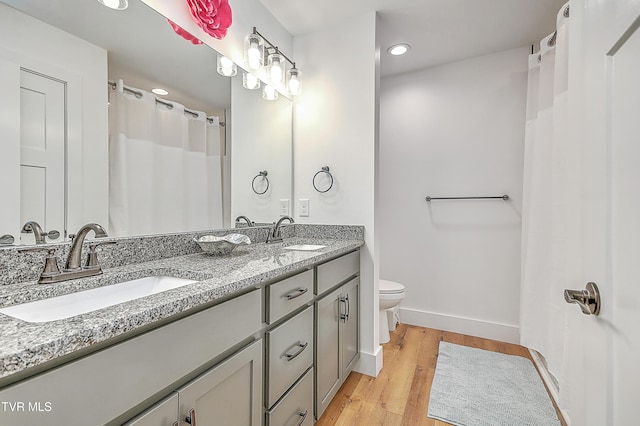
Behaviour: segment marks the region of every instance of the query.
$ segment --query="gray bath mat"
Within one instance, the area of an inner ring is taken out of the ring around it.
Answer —
[[[503,354],[444,342],[440,342],[439,353],[428,406],[428,417],[446,422],[458,426],[534,426],[561,425],[544,385],[531,361],[523,357]]]

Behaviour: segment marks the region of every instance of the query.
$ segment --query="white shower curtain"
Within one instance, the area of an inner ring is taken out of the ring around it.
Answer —
[[[579,230],[576,225],[577,211],[579,207],[579,189],[575,180],[579,174],[579,147],[571,146],[568,136],[568,17],[564,14],[568,4],[562,7],[558,15],[556,34],[547,37],[541,41],[540,52],[530,56],[527,113],[525,137],[525,154],[523,204],[522,272],[520,322],[521,344],[539,352],[545,358],[549,371],[561,386],[565,375],[566,305],[563,298],[563,290],[578,284],[568,282],[569,271],[579,267]],[[560,391],[560,403],[566,401],[567,394]]]
[[[110,99],[110,181],[109,185],[110,207],[110,233],[117,236],[142,235],[222,228],[222,185],[220,131],[218,118],[213,118],[211,124],[203,112],[197,112],[197,117],[184,113],[184,106],[172,102],[173,109],[157,102],[155,96],[150,93],[137,89],[141,97],[125,92],[121,79]]]

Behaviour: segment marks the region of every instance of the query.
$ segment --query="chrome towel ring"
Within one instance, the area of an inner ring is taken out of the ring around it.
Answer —
[[[268,173],[266,170],[265,171],[261,171],[253,178],[252,183],[252,188],[253,192],[259,195],[263,195],[264,194],[268,191],[269,187],[269,181],[267,177]],[[260,178],[258,177],[263,177],[263,178],[266,182],[266,188],[261,192],[257,191],[255,187],[256,179]]]
[[[334,183],[334,180],[332,174],[331,175],[329,166],[323,166],[318,172],[317,171],[313,177],[312,182],[312,183],[315,190],[320,193],[325,193],[329,191],[332,187]],[[325,190],[320,190],[316,185],[316,178],[320,173],[325,173],[330,179],[330,183],[329,187]]]

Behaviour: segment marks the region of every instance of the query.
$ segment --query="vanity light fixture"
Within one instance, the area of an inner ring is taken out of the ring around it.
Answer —
[[[254,71],[258,70],[263,66],[264,60],[264,43],[262,39],[259,35],[255,34],[251,34],[245,37],[245,63],[249,69]]]
[[[223,76],[230,77],[237,75],[237,65],[230,59],[222,55],[218,54],[217,59],[217,73]]]
[[[278,98],[278,93],[272,85],[265,85],[264,89],[263,90],[263,99],[271,101],[273,100],[277,100]]]
[[[269,54],[268,59],[268,63],[269,73],[271,84],[275,85],[279,85],[283,83],[284,78],[283,63],[283,57],[277,50],[273,53]]]
[[[271,86],[268,90],[273,90],[277,96],[275,89],[283,87],[286,78],[286,87],[290,95],[295,96],[301,94],[300,72],[297,68],[295,63],[279,50],[279,48],[272,43],[257,31],[256,27],[253,27],[253,32],[245,37],[245,52],[244,57],[247,68],[254,71],[263,71],[257,75],[264,75]],[[263,92],[263,98],[271,100],[275,99],[270,95],[266,95],[267,85]],[[287,70],[287,61],[291,66]]]
[[[388,53],[394,56],[398,56],[407,53],[411,48],[410,44],[402,43],[400,44],[393,45],[387,49]]]
[[[151,90],[154,94],[162,96],[168,95],[168,91],[164,90],[166,89],[158,88],[154,88]]]
[[[243,87],[250,90],[255,90],[260,88],[260,81],[254,74],[246,72],[244,72],[243,75]]]
[[[287,85],[289,92],[292,96],[298,96],[301,92],[300,71],[295,67],[288,70],[287,75]]]
[[[112,9],[119,10],[123,10],[127,8],[128,6],[128,0],[97,0],[103,5]]]

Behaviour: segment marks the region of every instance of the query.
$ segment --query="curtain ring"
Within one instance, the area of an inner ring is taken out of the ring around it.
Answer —
[[[269,181],[267,177],[268,172],[266,170],[264,171],[260,171],[259,174],[254,177],[252,181],[252,188],[253,192],[259,195],[262,195],[266,193],[269,188]],[[257,191],[255,187],[255,182],[257,178],[262,177],[263,177],[267,184],[265,189],[261,192]]]
[[[314,176],[313,175],[312,183],[315,190],[320,193],[325,193],[329,191],[332,187],[334,183],[334,180],[332,175],[329,170],[330,170],[329,166],[323,166],[320,171],[316,172]],[[329,186],[326,190],[319,190],[315,183],[315,181],[316,177],[321,173],[326,173],[331,180],[331,182]]]

